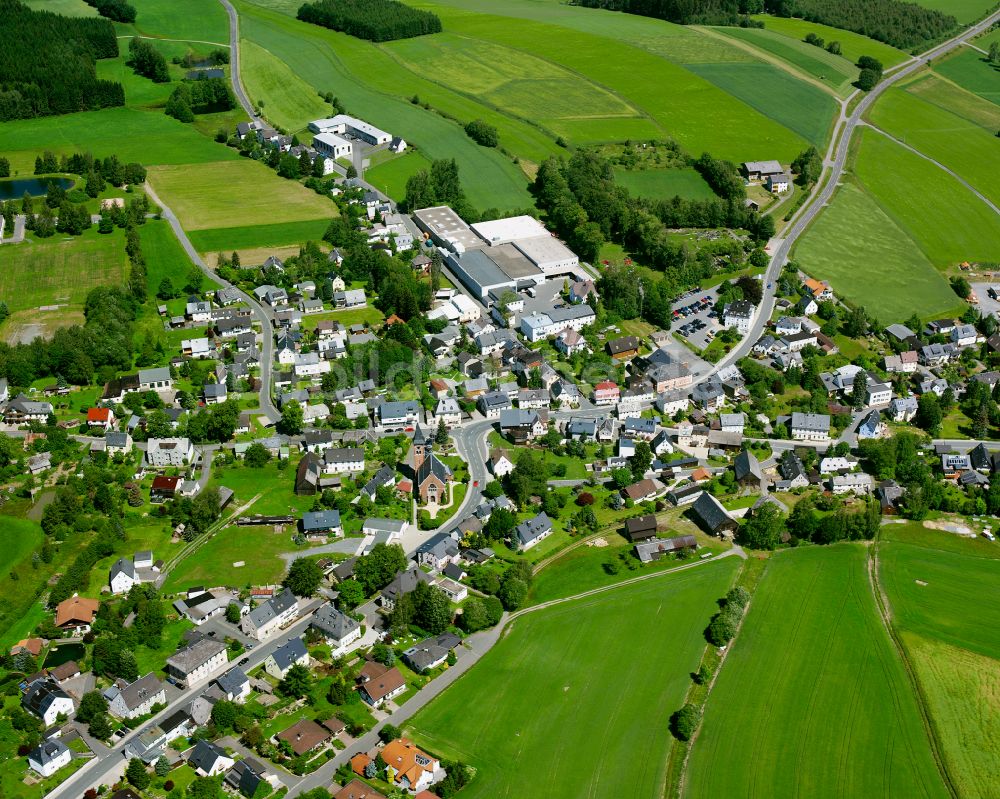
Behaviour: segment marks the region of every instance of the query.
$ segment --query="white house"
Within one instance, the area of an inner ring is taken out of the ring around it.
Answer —
[[[224,642],[205,637],[197,640],[177,652],[166,660],[165,671],[169,679],[180,687],[186,688],[209,676],[228,662],[228,648]]]
[[[554,336],[568,329],[579,331],[596,320],[596,314],[587,303],[559,308],[552,308],[544,313],[538,312],[521,317],[520,328],[521,332],[529,342],[536,342]]]
[[[298,612],[298,603],[291,591],[287,589],[265,601],[249,612],[241,621],[241,629],[243,633],[258,640],[263,640],[296,617]]]
[[[817,441],[821,442],[828,441],[830,437],[830,416],[825,414],[793,412],[790,425],[792,438],[801,441]]]
[[[835,494],[853,493],[857,495],[861,495],[870,494],[873,489],[873,480],[871,476],[863,472],[859,472],[833,476],[830,480],[830,485],[831,491]]]
[[[46,727],[54,725],[60,716],[71,717],[74,711],[74,704],[72,698],[55,683],[45,678],[37,678],[28,685],[21,698],[21,704],[28,711],[41,718]]]
[[[514,464],[505,451],[499,450],[495,450],[490,453],[489,466],[491,471],[496,478],[500,478],[509,474],[514,470]]]
[[[211,742],[203,739],[198,740],[189,757],[189,764],[200,777],[213,777],[226,771],[234,765],[235,760],[226,754],[225,750]]]
[[[325,450],[323,460],[323,470],[325,474],[343,474],[361,472],[365,470],[365,452],[363,448],[329,448]]]
[[[152,438],[147,441],[145,457],[145,464],[153,468],[180,467],[192,463],[195,456],[194,444],[187,438],[170,438],[158,439]]]
[[[154,390],[155,391],[171,389],[172,385],[172,379],[168,366],[148,369],[140,369],[138,372],[139,390],[144,391]]]
[[[313,616],[310,625],[321,633],[331,647],[331,654],[335,657],[350,651],[351,645],[361,640],[362,635],[360,623],[339,610],[331,603],[326,603]]]
[[[193,302],[187,302],[185,310],[185,316],[191,321],[197,323],[203,323],[211,320],[211,303],[204,301],[197,301]]]
[[[152,672],[130,683],[120,679],[102,693],[108,704],[108,710],[114,717],[122,719],[133,719],[150,713],[154,705],[166,703],[165,685]]]
[[[294,665],[309,666],[309,655],[302,638],[297,637],[291,639],[271,653],[264,661],[264,668],[267,673],[278,679],[283,679]]]
[[[137,574],[132,560],[125,558],[119,558],[111,567],[109,575],[109,584],[112,594],[118,595],[128,593],[133,586],[141,582]]]
[[[72,756],[71,750],[61,741],[57,739],[52,739],[43,742],[28,754],[28,764],[30,768],[44,778],[50,777],[62,768],[70,763]]]
[[[312,146],[318,152],[335,160],[341,158],[351,159],[353,154],[353,144],[348,140],[332,132],[325,132],[314,135]]]
[[[754,306],[750,303],[743,300],[726,304],[723,313],[723,323],[726,328],[736,328],[739,333],[744,334],[749,331],[754,311]]]

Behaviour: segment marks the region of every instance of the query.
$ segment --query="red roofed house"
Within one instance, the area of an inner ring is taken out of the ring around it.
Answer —
[[[360,776],[364,776],[364,770],[371,761],[371,759],[366,753],[358,753],[351,758],[349,762],[351,768],[354,773]]]
[[[611,381],[604,381],[597,384],[594,389],[594,403],[597,405],[610,405],[615,404],[619,401],[620,395],[620,390],[617,384]]]
[[[387,778],[389,782],[409,791],[421,791],[433,783],[435,773],[440,767],[439,761],[423,752],[408,739],[400,738],[386,744],[381,753],[387,767]]]
[[[10,655],[15,655],[25,651],[33,657],[38,657],[44,645],[44,641],[40,638],[30,638],[18,641],[10,650]]]
[[[167,476],[159,475],[154,478],[151,488],[150,495],[151,502],[156,503],[161,503],[169,499],[174,497],[180,486],[183,478],[176,476]]]
[[[359,673],[358,679],[360,683],[359,694],[364,701],[374,707],[378,707],[406,691],[406,683],[402,674],[394,667],[388,669],[383,665],[374,661],[369,661]]]
[[[114,415],[111,409],[99,407],[93,407],[88,409],[87,416],[87,424],[91,427],[99,427],[107,430],[114,426]]]

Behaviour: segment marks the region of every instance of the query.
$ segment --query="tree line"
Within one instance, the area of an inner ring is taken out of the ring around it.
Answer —
[[[381,42],[413,37],[440,32],[442,27],[439,17],[431,12],[413,8],[393,0],[318,0],[318,2],[304,4],[299,8],[297,16],[300,20],[345,33],[366,40]]]
[[[124,105],[125,98],[122,84],[96,78],[95,59],[118,57],[118,45],[113,26],[109,20],[77,17],[72,18],[30,9],[16,0],[0,0],[0,18],[5,22],[0,28],[0,121],[70,113]]]
[[[901,0],[765,0],[766,10],[778,16],[799,18],[855,32],[902,49],[911,49],[925,42],[941,38],[953,30],[958,24],[954,16]]]
[[[168,66],[164,56],[150,41],[142,39],[137,36],[131,39],[129,43],[129,55],[126,63],[133,68],[135,73],[158,83],[164,83],[170,81]]]
[[[96,9],[101,16],[116,22],[127,23],[133,23],[136,19],[136,9],[124,0],[84,0],[87,4]]]
[[[95,172],[103,180],[117,187],[129,184],[140,184],[145,182],[147,169],[137,162],[122,163],[117,156],[113,154],[102,159],[96,158],[89,152],[76,153],[59,157],[48,150],[35,158],[34,175],[60,173],[74,174],[85,177]]]
[[[680,24],[691,24],[763,26],[748,19],[749,14],[758,13],[763,10],[763,0],[572,0],[573,4],[591,8],[599,8],[661,19]]]
[[[229,110],[236,108],[236,100],[227,80],[220,77],[181,82],[173,91],[168,99],[165,109],[166,113],[182,122],[194,122],[194,115]]]

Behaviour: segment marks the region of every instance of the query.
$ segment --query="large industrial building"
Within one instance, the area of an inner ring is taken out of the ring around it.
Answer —
[[[340,114],[333,117],[310,122],[308,128],[312,133],[317,134],[331,133],[341,135],[347,135],[360,140],[374,146],[391,143],[393,139],[392,135],[362,120],[346,115]]]
[[[321,154],[330,158],[337,159],[342,157],[351,159],[353,151],[353,146],[350,141],[332,132],[323,132],[315,135],[313,141],[313,148]]]

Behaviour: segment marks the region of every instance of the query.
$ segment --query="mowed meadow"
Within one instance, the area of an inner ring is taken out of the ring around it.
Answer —
[[[929,529],[915,523],[884,526],[879,547],[880,580],[888,598],[893,620],[921,686],[950,775],[960,796],[984,799],[997,795],[996,764],[1000,758],[1000,605],[989,599],[1000,595],[1000,552],[995,544],[981,538],[969,540],[947,532]]]
[[[503,638],[471,670],[412,719],[406,733],[444,757],[457,758],[476,767],[477,777],[462,791],[463,799],[534,796],[556,799],[650,797],[661,795],[669,745],[668,717],[680,705],[705,646],[703,632],[719,598],[729,589],[739,564],[738,558],[728,558],[544,609],[516,620]]]
[[[909,680],[880,618],[867,573],[867,548],[853,543],[827,547],[809,547],[774,554],[755,593],[747,616],[710,694],[700,733],[692,746],[683,795],[692,799],[726,797],[910,797],[945,797],[949,795],[937,770]]]

